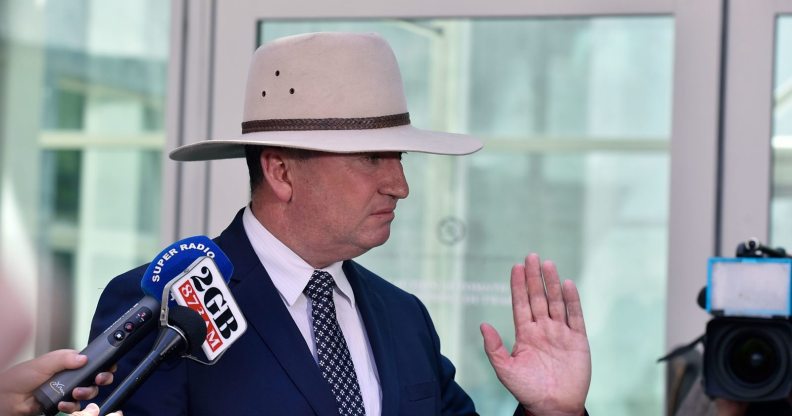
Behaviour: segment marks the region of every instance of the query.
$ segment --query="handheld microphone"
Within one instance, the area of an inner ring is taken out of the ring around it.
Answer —
[[[193,354],[200,350],[200,346],[206,336],[206,326],[203,319],[198,312],[184,306],[177,305],[169,308],[168,315],[168,321],[170,325],[161,327],[159,335],[152,349],[141,362],[128,376],[108,397],[102,405],[99,412],[99,416],[104,416],[120,407],[137,389],[165,359],[175,355]]]
[[[215,243],[206,236],[195,236],[178,241],[165,248],[151,263],[141,279],[141,288],[145,296],[85,347],[80,353],[89,357],[86,365],[78,369],[62,371],[48,380],[32,393],[42,407],[45,415],[50,416],[58,413],[57,406],[60,401],[74,401],[71,393],[75,387],[91,385],[96,374],[112,366],[118,359],[156,327],[156,319],[153,315],[160,310],[162,295],[168,283],[178,277],[198,258],[209,257],[214,259],[222,276],[228,280],[233,272],[231,262]]]
[[[117,410],[167,356],[175,352],[204,364],[213,364],[247,329],[246,321],[230,292],[216,263],[210,257],[203,257],[194,261],[184,273],[167,284],[166,288],[174,298],[176,305],[162,304],[161,323],[169,325],[163,327],[153,349],[117,388],[108,397],[100,408],[100,416]],[[201,352],[210,361],[206,362],[198,358]]]

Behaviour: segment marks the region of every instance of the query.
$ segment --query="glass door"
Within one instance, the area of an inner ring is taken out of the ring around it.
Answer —
[[[773,245],[785,247],[792,251],[792,13],[779,15],[776,20],[776,38],[773,97],[773,135],[772,140],[773,162],[773,173],[770,230],[770,241]]]

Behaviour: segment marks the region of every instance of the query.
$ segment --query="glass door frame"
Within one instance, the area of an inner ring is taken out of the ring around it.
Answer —
[[[764,242],[769,242],[772,171],[773,101],[776,26],[779,15],[792,13],[792,0],[730,0],[728,11],[728,31],[726,35],[725,98],[723,140],[722,195],[720,206],[720,238],[719,255],[733,256],[737,244],[753,236]]]

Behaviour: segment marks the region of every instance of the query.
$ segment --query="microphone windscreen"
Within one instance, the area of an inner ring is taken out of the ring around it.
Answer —
[[[227,256],[212,240],[205,236],[193,236],[178,241],[163,249],[149,265],[141,280],[141,288],[145,294],[161,300],[165,285],[186,270],[196,259],[205,256],[213,259],[225,281],[228,282],[233,272],[233,266]]]
[[[177,327],[182,330],[187,339],[187,352],[191,355],[198,355],[201,351],[201,346],[207,335],[207,329],[205,321],[198,312],[188,307],[176,305],[169,308],[168,315],[168,322],[172,325]]]

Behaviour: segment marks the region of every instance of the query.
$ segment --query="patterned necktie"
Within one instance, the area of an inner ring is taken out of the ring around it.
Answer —
[[[333,289],[335,285],[333,278],[327,271],[315,270],[304,292],[312,300],[312,321],[319,365],[323,377],[329,384],[337,402],[340,415],[365,415],[365,410],[356,374],[347,344],[337,320],[335,307],[333,299]]]

